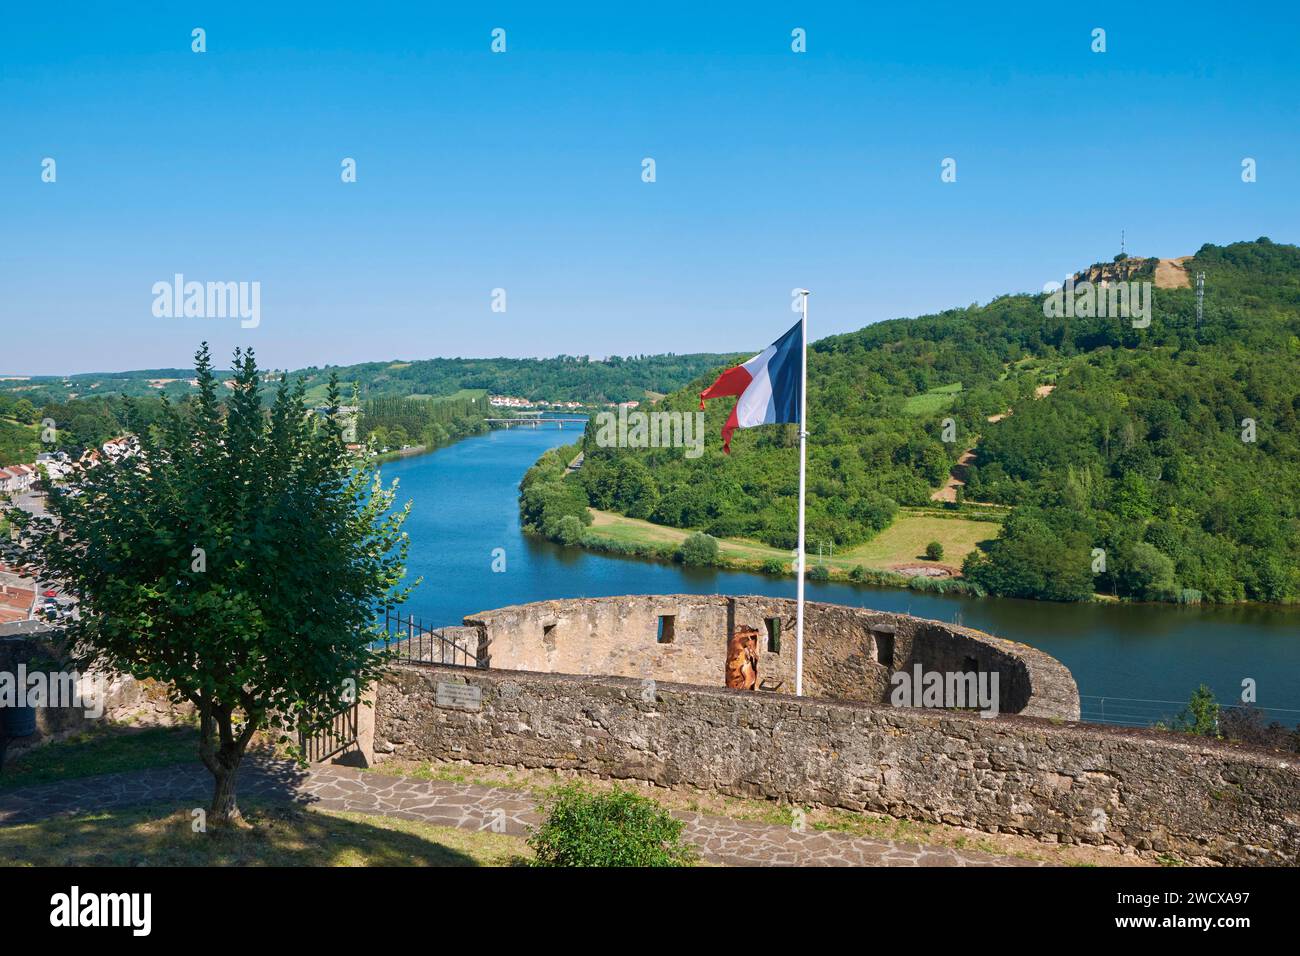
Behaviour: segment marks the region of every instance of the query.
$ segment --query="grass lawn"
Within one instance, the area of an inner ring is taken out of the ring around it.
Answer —
[[[867,568],[886,569],[897,564],[933,564],[922,557],[927,543],[935,539],[943,544],[945,553],[942,564],[959,566],[965,555],[975,548],[977,542],[995,538],[999,529],[996,523],[954,516],[943,516],[923,510],[901,509],[893,524],[875,538],[846,552],[824,557],[824,564],[846,571],[859,564]],[[593,523],[588,531],[606,540],[644,544],[681,544],[690,532],[592,508]],[[750,539],[719,539],[719,552],[725,557],[742,564],[758,564],[770,558],[790,563],[792,554]],[[809,541],[810,567],[817,562],[815,541]]]
[[[100,729],[36,748],[18,757],[7,760],[0,774],[0,791],[66,779],[199,761],[197,729],[188,726],[139,728],[117,725],[105,725]]]
[[[962,390],[963,384],[959,382],[931,389],[924,393],[908,397],[903,404],[903,411],[908,414],[919,416],[935,414],[951,405]]]
[[[901,511],[894,523],[873,539],[846,552],[842,560],[849,565],[859,564],[871,568],[885,568],[897,564],[934,564],[923,558],[926,545],[932,541],[939,541],[944,547],[944,557],[940,563],[959,567],[967,554],[974,550],[978,542],[996,538],[1000,526],[995,523]]]
[[[190,812],[170,806],[123,809],[0,828],[0,866],[390,866],[506,866],[530,854],[522,838],[482,831],[469,831],[406,820],[353,813],[285,807],[252,806],[242,808],[249,825],[224,831],[194,832]]]

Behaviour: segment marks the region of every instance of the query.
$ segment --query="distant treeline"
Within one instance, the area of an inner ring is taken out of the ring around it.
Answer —
[[[647,392],[660,393],[672,392],[729,357],[713,354],[669,355],[613,357],[600,361],[574,355],[543,359],[434,359],[406,362],[369,363],[338,368],[306,369],[302,372],[309,387],[324,382],[332,371],[344,382],[357,382],[362,398],[386,396],[445,396],[464,389],[482,389],[491,393],[517,396],[537,401],[577,401],[589,404],[644,400]]]
[[[584,356],[565,356],[543,359],[471,359],[449,358],[368,363],[348,366],[311,367],[287,374],[306,383],[309,401],[322,401],[330,375],[336,373],[346,392],[354,385],[361,400],[389,397],[451,397],[464,390],[484,390],[493,394],[508,394],[536,401],[576,401],[589,404],[644,400],[648,393],[661,394],[677,390],[709,369],[736,357],[708,353],[681,355],[669,354],[590,359]],[[192,370],[154,369],[139,371],[0,381],[0,395],[25,396],[34,407],[84,398],[108,398],[122,396],[157,398],[161,393],[178,402],[191,393]],[[266,373],[272,378],[285,373]]]
[[[397,449],[405,445],[421,445],[431,449],[488,430],[486,419],[489,409],[486,394],[436,399],[385,398],[369,399],[362,404],[357,437],[377,448]]]

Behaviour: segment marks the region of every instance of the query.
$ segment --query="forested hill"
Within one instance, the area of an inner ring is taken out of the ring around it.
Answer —
[[[1193,288],[1155,288],[1150,326],[1135,329],[1129,319],[1046,316],[1043,295],[1017,295],[921,318],[886,321],[812,344],[809,362],[810,477],[809,538],[850,546],[864,541],[892,522],[899,506],[927,505],[961,454],[973,449],[963,494],[950,508],[971,510],[979,501],[1015,506],[994,543],[966,560],[965,574],[994,593],[1075,601],[1097,592],[1141,599],[1192,601],[1296,601],[1300,592],[1300,248],[1264,240],[1204,247],[1182,265],[1189,276],[1206,273],[1203,328],[1197,334]],[[590,505],[718,536],[749,536],[786,549],[796,543],[797,445],[794,425],[737,431],[731,457],[721,454],[719,433],[732,401],[709,403],[706,454],[690,460],[678,449],[599,449],[589,428],[580,480]],[[692,412],[715,367],[655,407]]]
[[[664,354],[599,360],[568,356],[544,359],[469,359],[447,358],[311,368],[290,372],[290,378],[303,378],[309,402],[324,403],[331,374],[336,373],[348,398],[354,384],[363,407],[360,438],[373,438],[379,446],[416,442],[433,447],[483,428],[487,392],[547,401],[573,401],[596,405],[626,401],[644,401],[678,389],[709,369],[740,357],[706,353],[684,355]],[[137,371],[52,377],[0,377],[0,467],[32,461],[39,451],[55,449],[39,445],[37,423],[48,419],[56,423],[61,449],[73,451],[95,446],[122,433],[126,426],[125,398],[134,399],[147,416],[159,411],[161,395],[180,403],[195,394],[192,369],[153,369]],[[263,388],[264,400],[269,402],[275,388]],[[217,372],[219,380],[228,381],[231,373]],[[284,374],[267,372],[268,381]]]
[[[637,400],[672,391],[733,356],[704,353],[683,355],[613,356],[600,360],[578,355],[539,359],[480,359],[446,358],[386,361],[344,366],[310,367],[289,373],[305,379],[310,400],[322,400],[331,373],[337,373],[344,386],[356,383],[361,399],[450,396],[464,390],[480,390],[544,401],[566,400],[594,404]],[[127,395],[135,397],[165,393],[175,399],[191,394],[193,372],[180,369],[156,369],[126,372],[0,379],[0,395],[27,399],[34,407],[71,400]]]

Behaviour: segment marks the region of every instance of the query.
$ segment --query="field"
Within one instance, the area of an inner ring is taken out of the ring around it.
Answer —
[[[996,537],[998,524],[918,509],[902,509],[893,524],[874,539],[843,553],[817,555],[818,542],[809,540],[810,566],[820,563],[846,571],[859,564],[867,568],[884,570],[903,563],[912,567],[938,564],[958,566],[978,542]],[[592,508],[593,522],[589,532],[600,539],[630,544],[678,545],[690,532]],[[769,559],[790,562],[792,554],[749,539],[719,539],[721,556],[741,566],[760,564]],[[926,561],[923,556],[926,544],[937,539],[945,548],[942,562]]]
[[[927,392],[909,397],[903,402],[903,411],[911,415],[922,416],[936,414],[951,405],[963,388],[962,383],[958,382],[928,390]]]

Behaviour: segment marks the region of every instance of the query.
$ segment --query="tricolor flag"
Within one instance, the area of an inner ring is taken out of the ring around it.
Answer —
[[[711,386],[700,394],[700,408],[704,409],[706,399],[735,395],[739,397],[722,431],[724,453],[729,454],[731,436],[735,429],[774,423],[799,423],[801,404],[803,337],[802,320],[765,350],[744,363],[722,373]]]

